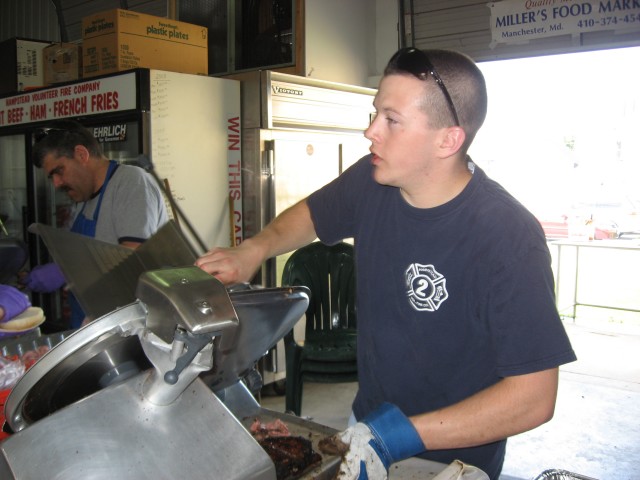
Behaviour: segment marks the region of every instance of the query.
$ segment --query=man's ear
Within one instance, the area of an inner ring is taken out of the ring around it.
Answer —
[[[85,164],[89,161],[90,154],[88,150],[85,146],[81,145],[76,145],[74,148],[74,156],[80,163]]]
[[[450,156],[454,155],[458,153],[462,147],[464,143],[466,138],[466,134],[462,128],[458,126],[455,126],[444,129],[446,130],[443,132],[442,141],[439,147],[444,150],[444,156]]]

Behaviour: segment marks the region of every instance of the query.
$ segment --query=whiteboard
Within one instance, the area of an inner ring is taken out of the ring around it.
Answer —
[[[167,182],[172,197],[207,247],[220,246],[230,246],[236,243],[232,234],[241,224],[241,195],[239,183],[241,149],[240,134],[240,81],[156,70],[150,70],[151,116],[151,160],[160,179]],[[235,190],[238,198],[230,203],[230,186],[232,194]],[[199,251],[198,243],[191,238],[193,246]],[[185,233],[189,237],[187,228],[181,224]]]

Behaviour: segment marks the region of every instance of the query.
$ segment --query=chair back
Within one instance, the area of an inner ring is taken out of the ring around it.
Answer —
[[[282,277],[282,285],[292,286],[305,285],[311,292],[309,305],[306,311],[305,341],[307,342],[322,338],[326,339],[332,336],[343,336],[348,332],[356,334],[356,293],[354,255],[354,246],[344,242],[329,246],[317,241],[295,251],[286,262]]]

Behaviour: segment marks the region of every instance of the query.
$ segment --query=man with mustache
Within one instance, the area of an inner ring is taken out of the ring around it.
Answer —
[[[77,122],[67,120],[54,123],[36,134],[36,142],[33,148],[32,160],[35,166],[43,169],[57,190],[63,191],[76,203],[71,231],[109,243],[136,248],[155,233],[168,219],[164,197],[158,186],[150,175],[139,167],[119,164],[105,157],[101,145],[89,130]],[[64,285],[65,280],[57,264],[51,263],[34,268],[28,276],[25,283],[32,291],[51,292]],[[72,329],[81,326],[84,316],[76,300],[72,298]]]

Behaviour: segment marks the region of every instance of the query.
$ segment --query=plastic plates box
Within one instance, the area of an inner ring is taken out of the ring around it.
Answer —
[[[69,43],[56,43],[44,48],[43,53],[44,83],[48,85],[80,79],[82,74],[81,67],[82,63],[81,46],[77,44]]]
[[[122,9],[114,9],[83,18],[82,24],[83,40],[83,77],[90,77],[135,68],[148,68],[186,73],[208,75],[208,28],[174,20]]]

